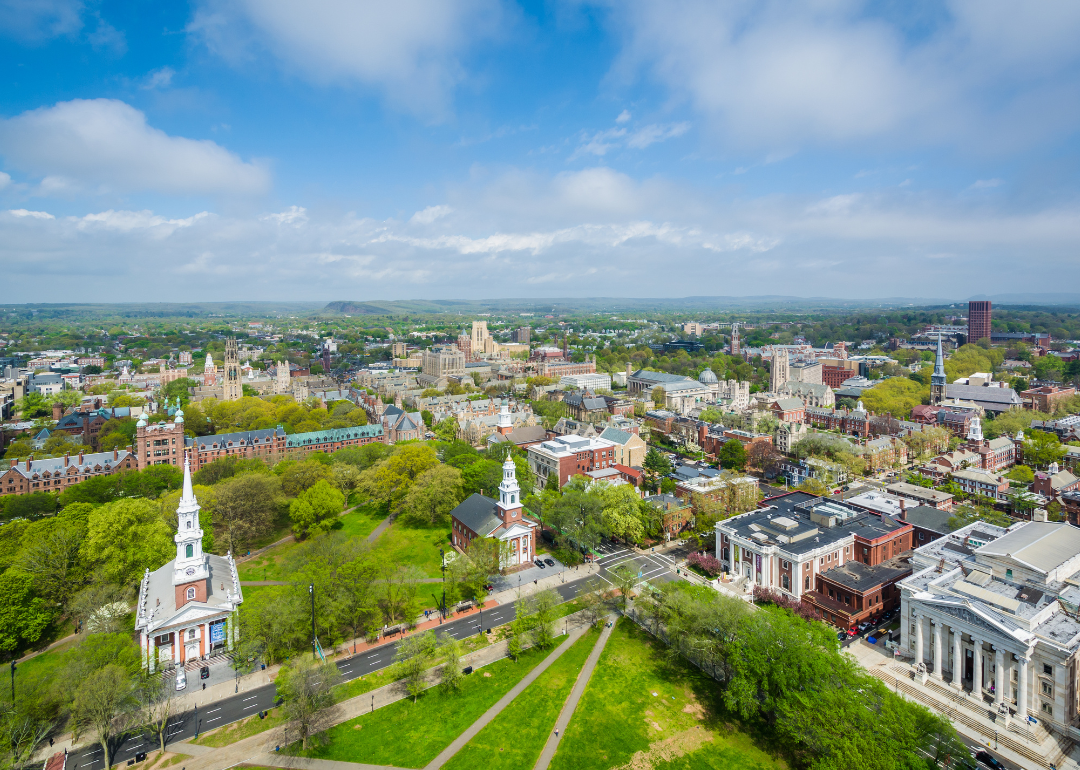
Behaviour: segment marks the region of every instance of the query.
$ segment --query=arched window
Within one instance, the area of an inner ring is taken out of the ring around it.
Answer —
[[[188,600],[194,600],[196,597],[196,591],[194,587],[188,587],[186,594]]]
[[[187,544],[185,553],[187,558],[193,558],[193,544]]]
[[[516,496],[515,494],[511,494],[511,504],[514,504],[516,501]]]
[[[191,529],[192,527],[192,523],[193,522],[189,521],[186,523],[186,527],[187,529]]]

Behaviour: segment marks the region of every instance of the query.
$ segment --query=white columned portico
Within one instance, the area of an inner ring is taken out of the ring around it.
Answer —
[[[1003,701],[1004,697],[1004,661],[1003,652],[1000,647],[995,645],[995,676],[994,680],[995,690],[995,696],[994,701],[996,705],[1000,705]]]
[[[1026,720],[1028,716],[1027,710],[1028,706],[1028,667],[1030,652],[1026,650],[1022,655],[1018,656],[1018,663],[1019,667],[1018,678],[1018,686],[1019,690],[1017,707],[1019,718]]]
[[[934,649],[933,674],[936,679],[942,679],[942,661],[944,650],[942,639],[942,624],[939,618],[934,623]]]
[[[920,615],[915,615],[915,661],[916,665],[920,664],[924,662],[924,649],[923,626],[924,618]]]
[[[982,701],[982,688],[983,684],[982,677],[982,663],[983,643],[983,639],[973,637],[973,663],[972,686],[972,695],[978,700]]]
[[[963,665],[962,634],[959,629],[952,627],[953,641],[952,685],[958,690],[962,690],[962,684],[961,680]]]

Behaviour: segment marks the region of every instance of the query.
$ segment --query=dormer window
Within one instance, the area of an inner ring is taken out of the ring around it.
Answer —
[[[193,587],[189,587],[186,592],[186,598],[189,600],[194,600],[196,597],[196,589]]]

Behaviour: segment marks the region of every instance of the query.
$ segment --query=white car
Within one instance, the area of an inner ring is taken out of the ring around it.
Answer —
[[[186,672],[184,669],[180,669],[177,674],[176,679],[176,684],[175,686],[177,691],[184,690],[186,687]]]

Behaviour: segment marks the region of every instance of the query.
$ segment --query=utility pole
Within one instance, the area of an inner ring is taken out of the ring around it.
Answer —
[[[16,660],[13,659],[10,664],[11,676],[11,698],[13,707],[15,703],[15,682]]]
[[[441,615],[444,620],[446,616],[445,585],[445,581],[446,563],[444,549],[440,548],[442,583],[442,594]]]
[[[317,659],[317,641],[315,625],[315,608],[314,587],[312,582],[309,586],[309,593],[311,597],[311,613],[312,635],[313,656],[313,660]]]

